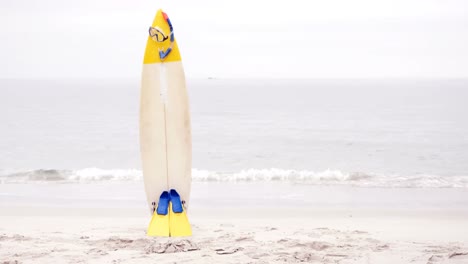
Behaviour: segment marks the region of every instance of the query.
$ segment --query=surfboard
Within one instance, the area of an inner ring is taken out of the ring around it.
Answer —
[[[191,127],[188,96],[186,86],[184,71],[178,46],[174,36],[171,22],[166,14],[162,10],[158,10],[149,31],[143,63],[140,99],[140,144],[143,178],[149,209],[153,213],[153,202],[157,205],[162,192],[174,189],[178,192],[186,208],[188,208],[191,188],[191,164],[192,160],[191,141]]]

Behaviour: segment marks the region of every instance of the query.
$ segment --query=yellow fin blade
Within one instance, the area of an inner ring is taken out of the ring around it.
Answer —
[[[190,224],[188,218],[186,214],[186,210],[182,210],[184,211],[180,213],[174,213],[172,209],[172,203],[171,201],[169,208],[170,231],[170,236],[173,237],[191,236],[192,232]]]
[[[169,228],[169,214],[165,215],[159,215],[155,212],[154,212],[147,231],[147,235],[150,236],[162,236],[167,237],[170,235]]]

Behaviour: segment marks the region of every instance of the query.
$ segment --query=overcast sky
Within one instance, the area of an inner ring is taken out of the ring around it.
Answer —
[[[298,78],[345,78],[418,77],[453,78],[468,77],[468,0],[420,0],[291,0],[287,1],[267,0],[167,0],[162,1],[132,0],[5,0],[0,2],[0,78],[139,78],[148,29],[158,8],[163,8],[172,20],[181,51],[186,73],[190,77],[259,77]]]

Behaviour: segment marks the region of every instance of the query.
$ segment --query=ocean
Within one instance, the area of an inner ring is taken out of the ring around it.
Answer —
[[[319,80],[297,79],[211,79],[187,79],[192,118],[193,148],[193,181],[198,182],[281,182],[309,185],[346,185],[362,187],[449,188],[468,188],[468,80],[443,80],[327,79]],[[0,80],[0,183],[70,183],[142,181],[138,138],[139,80]]]

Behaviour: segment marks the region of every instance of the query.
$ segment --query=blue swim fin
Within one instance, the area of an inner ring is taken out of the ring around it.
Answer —
[[[170,197],[168,192],[164,191],[161,195],[159,199],[157,208],[154,210],[152,218],[148,228],[147,235],[150,236],[170,236],[169,223],[169,215],[168,213],[169,209]]]
[[[191,227],[180,197],[176,190],[172,189],[170,191],[170,199],[171,201],[169,207],[170,232],[170,236],[174,237],[185,236],[191,236],[192,232]]]

